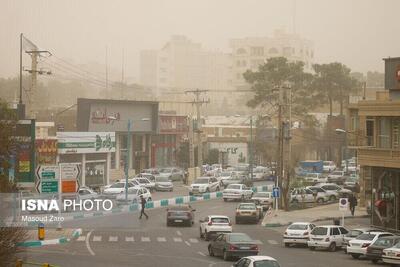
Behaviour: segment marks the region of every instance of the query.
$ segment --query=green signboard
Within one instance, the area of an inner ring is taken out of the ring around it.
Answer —
[[[48,172],[42,172],[42,178],[51,179],[55,179],[56,177],[56,176],[55,172],[50,171]]]
[[[44,193],[58,193],[58,181],[56,180],[43,180],[45,181],[41,181],[41,192]]]

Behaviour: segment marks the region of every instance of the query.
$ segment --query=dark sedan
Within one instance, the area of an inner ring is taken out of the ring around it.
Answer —
[[[167,209],[167,226],[170,226],[174,224],[182,224],[188,226],[192,226],[194,223],[194,213],[195,209],[194,209],[189,205],[182,205],[178,206],[174,206]]]
[[[208,249],[210,256],[222,256],[225,261],[229,260],[233,257],[237,257],[241,258],[242,257],[258,255],[259,251],[258,245],[257,245],[256,241],[252,240],[247,234],[241,233],[224,233],[219,235],[209,244]]]
[[[400,240],[400,236],[385,236],[387,237],[383,237],[379,238],[367,248],[366,257],[374,263],[376,263],[381,260],[382,260],[382,253],[384,249],[391,247],[397,244]]]

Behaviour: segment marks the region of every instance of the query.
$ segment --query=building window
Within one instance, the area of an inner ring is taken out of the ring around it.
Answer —
[[[246,54],[246,50],[243,48],[239,48],[238,50],[237,48],[236,54],[240,55],[245,54]]]
[[[278,49],[274,48],[270,48],[268,52],[270,54],[278,54]]]
[[[396,119],[393,119],[392,122],[392,145],[393,149],[400,149],[400,118]]]
[[[391,130],[391,119],[386,117],[380,117],[378,123],[379,123],[378,128],[378,143],[380,148],[391,148],[391,142],[390,138]]]
[[[375,142],[374,141],[374,135],[375,121],[372,119],[367,119],[366,122],[366,132],[367,142],[367,146],[374,146]]]
[[[264,54],[264,47],[251,47],[250,50],[250,54],[253,56],[263,56]]]

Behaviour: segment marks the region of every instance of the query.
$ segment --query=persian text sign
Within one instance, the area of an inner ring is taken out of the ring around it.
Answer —
[[[115,152],[115,132],[57,132],[58,145],[57,145],[59,154],[72,154],[95,153],[100,153]]]

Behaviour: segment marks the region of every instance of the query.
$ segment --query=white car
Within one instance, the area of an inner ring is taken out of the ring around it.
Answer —
[[[329,180],[323,174],[319,173],[307,173],[305,177],[304,178],[306,182],[317,183],[321,183],[326,182]]]
[[[257,193],[253,193],[253,195],[251,199],[252,201],[257,203],[261,206],[262,206],[264,210],[267,209],[273,205],[274,200],[272,197],[272,192],[255,192]]]
[[[91,189],[87,187],[81,187],[78,191],[78,195],[79,199],[84,200],[89,199],[93,199],[98,198],[98,194],[94,191]]]
[[[313,203],[315,202],[320,203],[324,203],[326,200],[326,195],[320,195],[316,194],[316,197],[314,197],[315,193],[311,189],[303,188],[292,189],[290,196],[290,202],[295,204],[300,203]]]
[[[332,195],[335,195],[335,199],[336,199],[336,195],[339,195],[336,193],[328,192],[320,187],[318,186],[307,186],[306,188],[311,190],[315,193],[317,193],[317,197],[321,197],[324,198],[324,202],[325,202],[329,201]]]
[[[378,238],[388,236],[393,236],[393,234],[388,232],[379,232],[369,231],[371,232],[366,232],[353,239],[348,242],[347,251],[347,253],[351,255],[354,259],[358,259],[361,256],[365,256],[367,251],[367,247],[377,240]]]
[[[232,265],[232,267],[280,267],[280,266],[277,260],[271,257],[267,256],[247,256],[249,257],[244,257],[242,258]]]
[[[388,263],[394,265],[394,266],[398,266],[400,263],[400,242],[394,246],[390,248],[384,249],[382,253],[382,259],[384,263]]]
[[[152,192],[155,188],[155,182],[153,182],[148,179],[144,177],[135,177],[133,180],[137,182],[140,185],[138,186],[144,187],[148,189]]]
[[[155,179],[155,190],[158,191],[168,191],[172,192],[173,190],[173,183],[166,177],[160,176],[156,176]]]
[[[230,217],[218,215],[211,215],[206,217],[205,218],[205,219],[199,221],[200,223],[200,238],[204,238],[206,241],[210,240],[210,237],[218,235],[220,233],[231,233],[232,231],[232,225],[229,218]]]
[[[310,250],[314,250],[316,248],[322,248],[327,249],[330,251],[336,251],[336,249],[342,247],[343,239],[344,241],[344,236],[348,233],[347,229],[341,226],[333,225],[328,225],[324,226],[316,226],[311,232],[307,244]]]
[[[334,171],[336,168],[336,164],[332,161],[323,161],[323,171],[325,172],[329,172],[329,173]]]
[[[116,183],[109,185],[105,186],[105,187],[103,190],[102,194],[107,197],[114,197],[119,194],[125,192],[125,182],[116,182]],[[128,189],[132,187],[138,186],[134,183],[130,182],[128,182]]]
[[[144,196],[143,197],[146,201],[150,201],[152,200],[152,196],[149,190],[145,188],[141,187],[132,187],[127,189],[129,190],[128,191],[127,200],[125,192],[123,192],[117,195],[116,198],[117,205],[135,203],[139,203],[140,201],[140,196]]]
[[[328,182],[331,183],[339,183],[339,184],[344,182],[345,180],[345,171],[340,171],[336,170],[328,175]]]
[[[223,190],[223,197],[224,201],[226,201],[230,199],[239,200],[251,199],[252,195],[253,197],[253,192],[250,188],[243,184],[229,184],[226,189]]]
[[[283,237],[283,241],[286,247],[290,246],[292,244],[303,244],[307,245],[311,231],[315,228],[315,225],[311,223],[305,222],[297,222],[293,223],[288,227],[284,233]]]
[[[199,194],[208,193],[212,191],[219,191],[220,189],[220,184],[216,178],[214,177],[199,177],[192,183],[189,189],[189,195],[194,195]]]
[[[217,177],[216,177],[220,182],[224,180],[229,179],[232,177],[232,171],[221,171],[223,172],[219,173]]]
[[[330,201],[334,201],[341,197],[344,197],[350,195],[348,194],[352,194],[352,191],[348,189],[345,189],[341,187],[336,184],[332,183],[322,183],[315,185],[318,186],[325,190],[329,195],[330,193]]]

